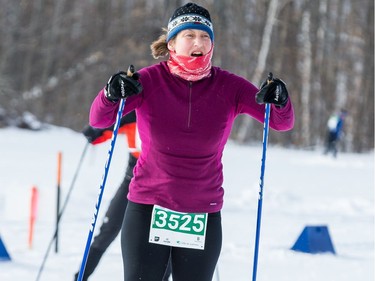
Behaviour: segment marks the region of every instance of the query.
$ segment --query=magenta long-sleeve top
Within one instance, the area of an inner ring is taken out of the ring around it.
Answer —
[[[139,94],[127,98],[123,114],[136,110],[139,134],[142,144],[142,151],[134,171],[134,176],[129,187],[128,199],[133,202],[145,204],[156,204],[166,208],[182,212],[207,213],[217,212],[222,209],[224,192],[223,187],[223,169],[222,158],[224,147],[228,139],[235,118],[240,114],[247,114],[260,122],[264,120],[265,107],[256,103],[255,98],[258,88],[245,79],[216,67],[212,67],[211,76],[195,82],[189,82],[170,73],[166,62],[160,63],[140,70],[143,91]],[[101,90],[93,102],[90,112],[90,126],[102,128],[112,125],[116,119],[119,103],[108,101],[104,95],[104,90]],[[279,131],[286,131],[292,129],[294,124],[294,112],[290,99],[284,108],[278,108],[272,105],[270,117],[270,128]]]

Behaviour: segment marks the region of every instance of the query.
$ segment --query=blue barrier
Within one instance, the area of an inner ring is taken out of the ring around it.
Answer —
[[[0,238],[0,261],[10,261],[11,259],[9,254],[6,249],[4,244],[1,238],[1,235]]]
[[[314,254],[319,253],[330,252],[336,254],[334,247],[329,234],[328,227],[324,225],[319,226],[306,226],[291,249],[292,250],[301,252]]]

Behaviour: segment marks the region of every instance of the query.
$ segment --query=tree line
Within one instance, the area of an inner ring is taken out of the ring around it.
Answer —
[[[286,82],[296,113],[295,127],[292,131],[280,134],[271,133],[270,142],[281,145],[309,149],[321,146],[325,140],[327,120],[331,114],[343,108],[349,111],[344,126],[343,150],[357,152],[368,151],[374,147],[374,0],[258,0],[207,0],[195,2],[206,7],[210,12],[214,27],[215,36],[213,64],[245,77],[258,86],[266,77],[269,71]],[[160,34],[175,9],[189,1],[157,0],[82,0],[78,1],[58,0],[1,0],[0,24],[0,116],[15,118],[25,112],[30,112],[42,121],[80,131],[87,123],[90,105],[99,90],[103,88],[110,75],[133,64],[137,69],[159,62],[152,58],[149,46]],[[262,135],[262,125],[247,116],[240,116],[235,122],[231,136],[233,140],[244,143],[258,142]]]

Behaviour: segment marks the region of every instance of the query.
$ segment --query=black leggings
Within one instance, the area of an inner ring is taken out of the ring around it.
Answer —
[[[129,201],[125,214],[121,236],[121,242],[124,270],[124,281],[161,281],[168,265],[169,258],[171,258],[173,281],[211,281],[214,273],[216,264],[220,254],[222,242],[221,216],[220,212],[208,214],[205,249],[201,250],[173,247],[149,243],[149,231],[153,206],[134,203]]]

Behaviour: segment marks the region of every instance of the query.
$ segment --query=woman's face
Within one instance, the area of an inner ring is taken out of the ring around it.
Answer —
[[[205,55],[210,51],[212,47],[212,43],[210,37],[208,33],[204,31],[196,29],[186,29],[179,32],[175,38],[169,41],[168,45],[168,49],[175,52],[177,55],[188,56],[201,56]]]

